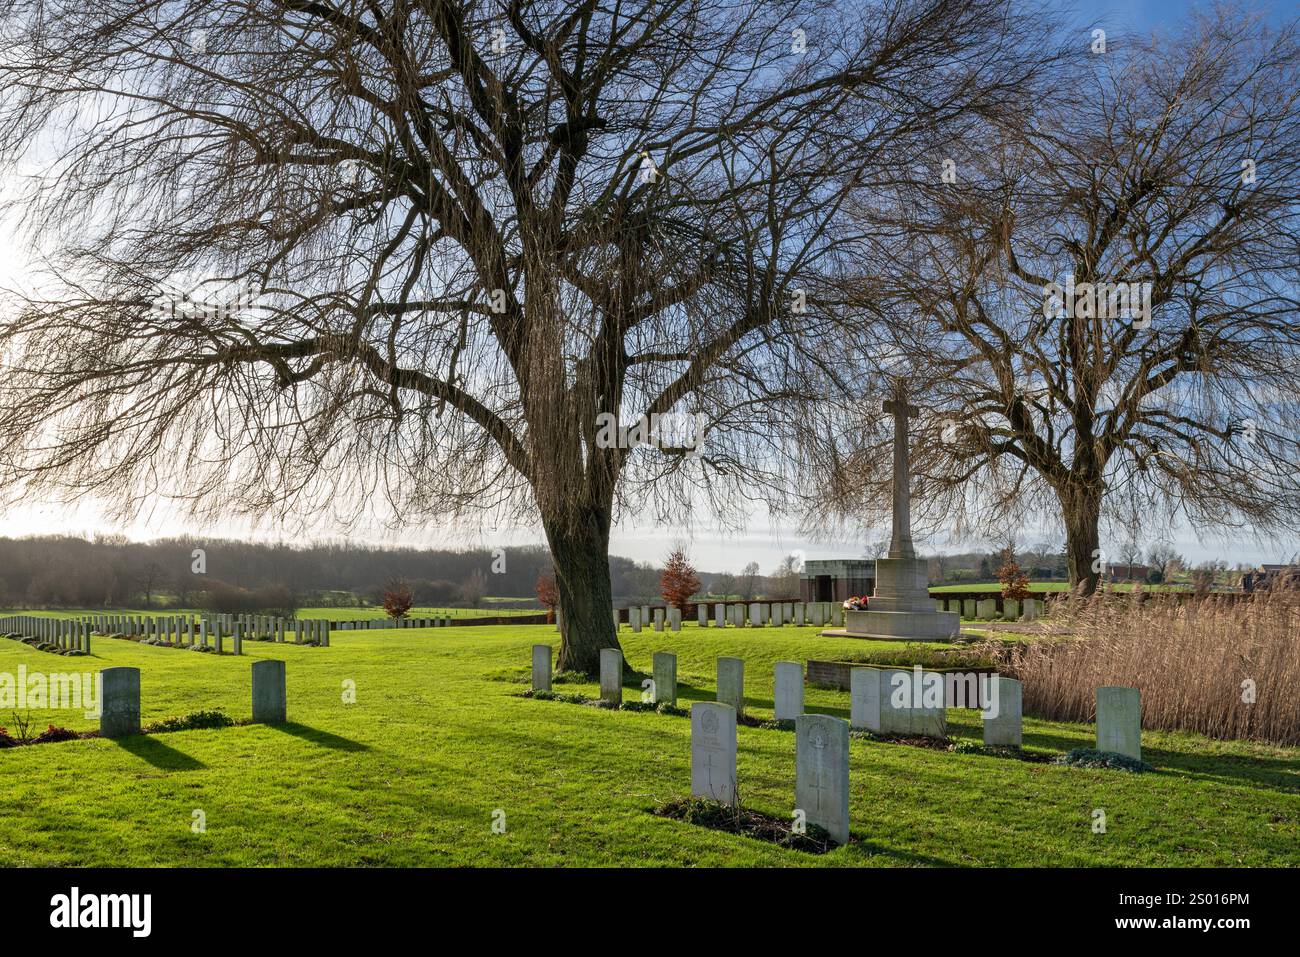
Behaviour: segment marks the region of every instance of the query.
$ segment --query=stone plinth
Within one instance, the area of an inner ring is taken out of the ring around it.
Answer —
[[[960,632],[960,616],[955,613],[938,611],[928,593],[928,568],[926,560],[910,558],[893,559],[885,558],[876,561],[876,588],[867,611],[849,611],[845,613],[845,634],[849,637],[930,641],[949,641]]]

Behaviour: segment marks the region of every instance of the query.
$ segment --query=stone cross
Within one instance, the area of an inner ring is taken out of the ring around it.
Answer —
[[[910,519],[910,469],[908,447],[908,416],[919,414],[920,409],[907,403],[905,392],[900,385],[895,399],[886,401],[883,405],[883,411],[894,416],[892,537],[888,554],[889,559],[914,559],[916,555],[911,536]]]

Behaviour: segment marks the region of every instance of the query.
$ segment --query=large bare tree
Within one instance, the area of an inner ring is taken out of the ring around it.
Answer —
[[[951,533],[990,533],[1048,517],[1065,531],[1071,580],[1093,591],[1104,559],[1137,530],[1184,520],[1201,529],[1244,528],[1266,536],[1300,527],[1300,180],[1300,51],[1295,23],[1277,29],[1223,7],[1172,37],[1107,42],[1081,30],[1077,46],[1084,54],[1061,63],[1055,87],[1014,124],[989,123],[921,175],[882,198],[876,193],[857,206],[880,249],[894,253],[892,269],[870,275],[858,300],[883,366],[909,381],[928,411],[919,424],[914,458],[924,523]],[[845,510],[877,518],[888,480],[889,432],[877,413],[851,441],[826,456]],[[1110,526],[1117,537],[1104,548],[1100,531]]]
[[[625,503],[670,520],[705,502],[724,514],[758,498],[780,505],[799,467],[797,405],[821,393],[831,318],[806,291],[839,266],[853,230],[841,213],[849,190],[891,179],[899,161],[934,148],[954,121],[1004,109],[1034,71],[1032,19],[1010,18],[1005,0],[795,0],[554,0],[534,3],[455,0],[116,0],[70,5],[0,0],[0,137],[6,157],[38,170],[16,211],[50,255],[50,277],[0,329],[0,478],[10,496],[100,494],[127,513],[171,496],[201,514],[322,515],[344,523],[378,512],[395,522],[476,515],[486,522],[537,518],[553,553],[564,624],[559,667],[595,671],[600,647],[616,647],[607,561],[610,530]],[[639,446],[605,426],[684,414]]]

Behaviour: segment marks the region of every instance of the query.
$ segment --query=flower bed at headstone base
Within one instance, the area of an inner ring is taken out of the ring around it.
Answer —
[[[214,709],[189,713],[180,717],[172,717],[141,726],[140,734],[149,735],[188,730],[213,729],[252,724],[251,719],[237,720],[231,718],[223,712]],[[18,737],[9,734],[7,728],[0,726],[0,749],[74,740],[96,739],[100,737],[100,730],[78,732],[49,724],[47,730],[35,736],[28,736],[22,728]]]
[[[786,848],[814,854],[828,853],[840,846],[817,824],[805,823],[803,833],[795,833],[793,820],[768,815],[745,807],[691,797],[665,801],[652,809],[652,814],[716,830],[737,834]]]
[[[0,636],[18,641],[40,651],[63,656],[85,656],[85,652],[79,649],[65,648],[53,642],[44,641],[34,637],[25,637],[17,633],[8,633]]]

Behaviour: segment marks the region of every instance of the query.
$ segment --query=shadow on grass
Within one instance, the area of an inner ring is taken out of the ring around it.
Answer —
[[[205,764],[163,742],[155,735],[134,735],[129,737],[115,739],[115,743],[124,750],[158,768],[164,770],[186,771],[206,769]]]
[[[287,722],[283,724],[271,725],[265,725],[267,728],[293,736],[328,749],[353,752],[370,750],[369,746],[353,740],[322,730],[294,722]]]
[[[1239,783],[1287,793],[1300,793],[1300,760],[1224,753],[1198,753],[1144,745],[1142,749],[1142,758],[1159,770],[1180,774],[1194,778],[1226,784]],[[1026,729],[1024,735],[1025,746],[1057,751],[1064,753],[1077,748],[1095,747],[1095,737],[1068,737],[1049,732]]]

